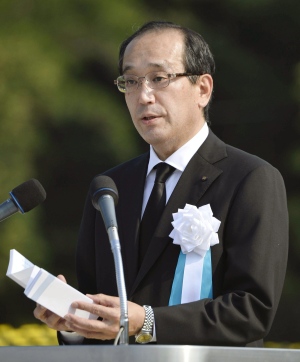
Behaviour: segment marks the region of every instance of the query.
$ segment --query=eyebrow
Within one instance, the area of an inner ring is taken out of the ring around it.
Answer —
[[[169,67],[169,63],[168,61],[164,61],[161,63],[149,63],[147,64],[147,68],[150,67],[148,68],[164,69],[162,70],[167,71],[167,68],[170,69]],[[133,69],[134,69],[134,66],[132,65],[128,65],[123,68],[123,73],[124,73]]]

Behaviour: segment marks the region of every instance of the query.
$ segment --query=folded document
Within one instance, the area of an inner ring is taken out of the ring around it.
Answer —
[[[71,305],[74,301],[82,301],[90,303],[94,303],[92,300],[69,285],[49,273],[45,270],[34,265],[16,250],[12,249],[10,252],[10,257],[8,269],[6,275],[25,289],[24,293],[29,298],[63,318],[67,314],[74,314],[87,319],[97,319],[98,316],[83,310],[72,308]]]

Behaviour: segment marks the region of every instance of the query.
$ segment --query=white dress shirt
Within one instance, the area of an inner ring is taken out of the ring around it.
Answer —
[[[166,182],[166,202],[167,202],[175,187],[184,170],[191,159],[208,136],[209,130],[206,121],[204,125],[201,129],[196,135],[180,148],[165,160],[164,162],[174,167],[175,170]],[[142,216],[146,206],[152,190],[154,183],[156,174],[156,170],[154,168],[158,163],[163,162],[159,159],[152,146],[150,146],[150,155],[145,183],[143,202],[142,209]]]

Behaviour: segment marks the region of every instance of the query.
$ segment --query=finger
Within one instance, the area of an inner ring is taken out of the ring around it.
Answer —
[[[100,332],[105,328],[104,323],[98,320],[87,320],[89,319],[79,317],[75,315],[67,314],[64,318],[66,322],[65,322],[67,327],[71,327],[78,330],[81,329],[82,331],[86,330],[85,331],[89,330],[93,332]]]
[[[38,304],[33,313],[35,317],[36,318],[47,325],[49,327],[53,329],[63,331],[68,329],[65,325],[65,320],[59,316],[47,309],[39,305]]]
[[[38,304],[37,304],[35,309],[34,309],[33,313],[35,317],[35,318],[40,319],[42,318],[47,309]]]
[[[119,330],[119,324],[108,324],[104,322],[97,320],[89,320],[72,315],[65,315],[66,322],[66,326],[74,331],[87,338],[102,339],[102,340],[109,339],[114,339],[117,334]]]
[[[118,321],[120,317],[120,310],[119,306],[113,306],[115,307],[110,306],[98,305],[100,304],[82,302],[78,301],[80,302],[76,302],[72,303],[72,307],[75,308],[83,310],[89,312],[102,318],[103,319],[107,319],[111,321]]]
[[[113,332],[112,330],[100,331],[93,331],[84,329],[77,327],[73,328],[72,329],[72,330],[82,336],[89,339],[107,340],[111,340],[115,339],[118,332],[119,331]]]
[[[68,330],[68,328],[65,324],[66,320],[57,315],[53,313],[50,313],[44,321],[50,328],[61,331]]]
[[[60,275],[57,276],[57,278],[66,283],[67,283],[67,282],[64,276],[60,274]]]
[[[103,294],[92,295],[88,294],[86,295],[94,301],[94,303],[95,303],[106,306],[111,307],[119,306],[120,304],[119,298],[118,297],[114,297]]]

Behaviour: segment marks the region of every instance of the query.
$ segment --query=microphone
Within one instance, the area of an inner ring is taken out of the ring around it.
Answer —
[[[99,211],[100,211],[106,228],[113,253],[115,268],[118,293],[120,300],[120,331],[115,341],[115,344],[120,335],[120,344],[128,344],[129,340],[129,325],[128,316],[127,297],[125,283],[123,266],[121,254],[121,246],[120,246],[117,223],[115,211],[115,206],[118,201],[118,193],[117,188],[114,182],[109,176],[99,175],[94,178],[90,187],[90,196],[94,207]]]
[[[116,227],[117,229],[117,224],[115,210],[115,205],[117,205],[118,199],[118,193],[117,188],[114,182],[110,177],[106,176],[96,176],[93,180],[90,187],[90,194],[92,201],[93,206],[99,211],[101,212],[104,223],[107,231],[112,227]]]
[[[11,197],[0,205],[0,222],[14,214],[18,212],[23,214],[31,210],[37,206],[41,203],[46,199],[46,193],[43,187],[37,179],[31,179],[27,181],[16,187],[9,193]]]

